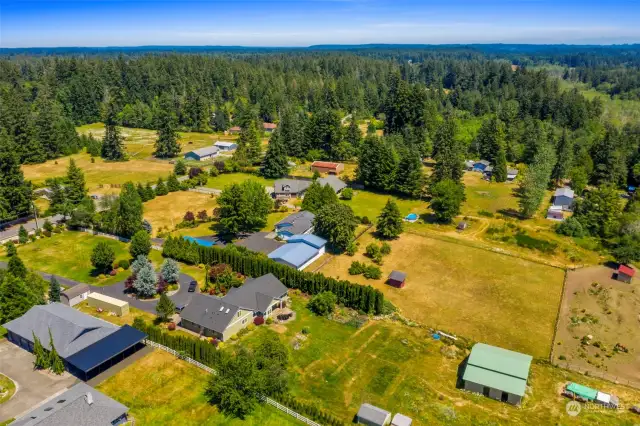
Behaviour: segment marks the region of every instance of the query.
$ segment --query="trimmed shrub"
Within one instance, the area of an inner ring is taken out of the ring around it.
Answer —
[[[345,188],[341,193],[341,198],[344,200],[351,200],[353,197],[353,189],[349,188]]]
[[[271,325],[273,322],[273,320],[270,316],[268,319],[267,317],[266,323],[267,325]]]
[[[363,274],[364,277],[368,279],[380,279],[382,274],[380,268],[376,266],[372,265],[368,265],[370,266],[367,266]]]
[[[253,323],[257,326],[261,325],[265,322],[264,317],[258,316],[256,316],[253,321]]]
[[[172,322],[168,324],[167,327],[168,330],[173,331],[176,329],[176,324],[173,322]]]
[[[124,270],[128,270],[130,266],[130,262],[126,259],[123,259],[118,262],[118,267],[124,269]]]

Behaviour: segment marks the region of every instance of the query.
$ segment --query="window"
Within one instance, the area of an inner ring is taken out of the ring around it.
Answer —
[[[245,324],[247,321],[247,319],[243,319],[242,322],[242,324]]]
[[[239,318],[241,314],[240,310],[237,314],[237,315]]]

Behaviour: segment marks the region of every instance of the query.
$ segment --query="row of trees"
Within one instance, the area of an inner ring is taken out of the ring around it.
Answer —
[[[363,286],[346,281],[326,277],[322,274],[298,271],[287,266],[279,264],[269,259],[253,254],[240,251],[234,247],[225,248],[209,247],[202,247],[181,238],[168,237],[163,247],[163,255],[190,264],[200,264],[210,265],[222,263],[230,265],[233,270],[247,276],[256,277],[272,273],[287,287],[297,289],[312,295],[325,291],[333,292],[338,298],[339,302],[346,306],[366,312],[378,314],[382,312],[384,297],[380,291],[368,286]]]

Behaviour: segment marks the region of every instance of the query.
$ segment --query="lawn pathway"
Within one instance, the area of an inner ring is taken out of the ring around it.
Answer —
[[[91,289],[91,292],[95,292],[126,301],[132,306],[143,311],[155,314],[155,308],[158,302],[158,299],[148,301],[144,301],[128,296],[125,292],[125,279],[110,286],[98,286],[87,284]],[[188,288],[191,281],[196,280],[188,274],[180,273],[178,281],[180,285],[178,291],[169,297],[175,304],[184,306],[190,302],[194,293],[188,292]],[[55,275],[59,283],[65,287],[72,287],[83,283],[63,277]],[[46,280],[50,280],[52,275],[44,272],[36,272]],[[0,260],[0,268],[7,268],[7,263]]]

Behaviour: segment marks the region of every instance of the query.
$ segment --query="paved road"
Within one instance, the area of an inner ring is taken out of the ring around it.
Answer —
[[[17,237],[19,233],[20,226],[22,226],[26,229],[28,233],[33,233],[36,229],[36,219],[32,219],[19,223],[15,223],[15,224],[0,231],[0,243]],[[40,227],[41,229],[47,219],[54,225],[63,220],[65,218],[61,215],[55,215],[50,217],[40,218],[37,221],[39,229]]]
[[[89,285],[91,291],[103,294],[108,296],[127,301],[131,306],[150,313],[155,313],[155,308],[158,302],[157,299],[146,301],[139,300],[125,293],[125,280],[109,286],[101,286]],[[195,280],[194,278],[181,272],[178,281],[180,285],[178,291],[169,298],[177,305],[187,305],[191,300],[194,293],[188,292],[188,287],[190,282]],[[66,278],[56,275],[56,278],[61,285],[65,287],[72,287],[81,283],[77,281]],[[37,273],[46,280],[50,280],[52,274],[41,272]],[[0,261],[0,268],[6,268],[8,263]]]

